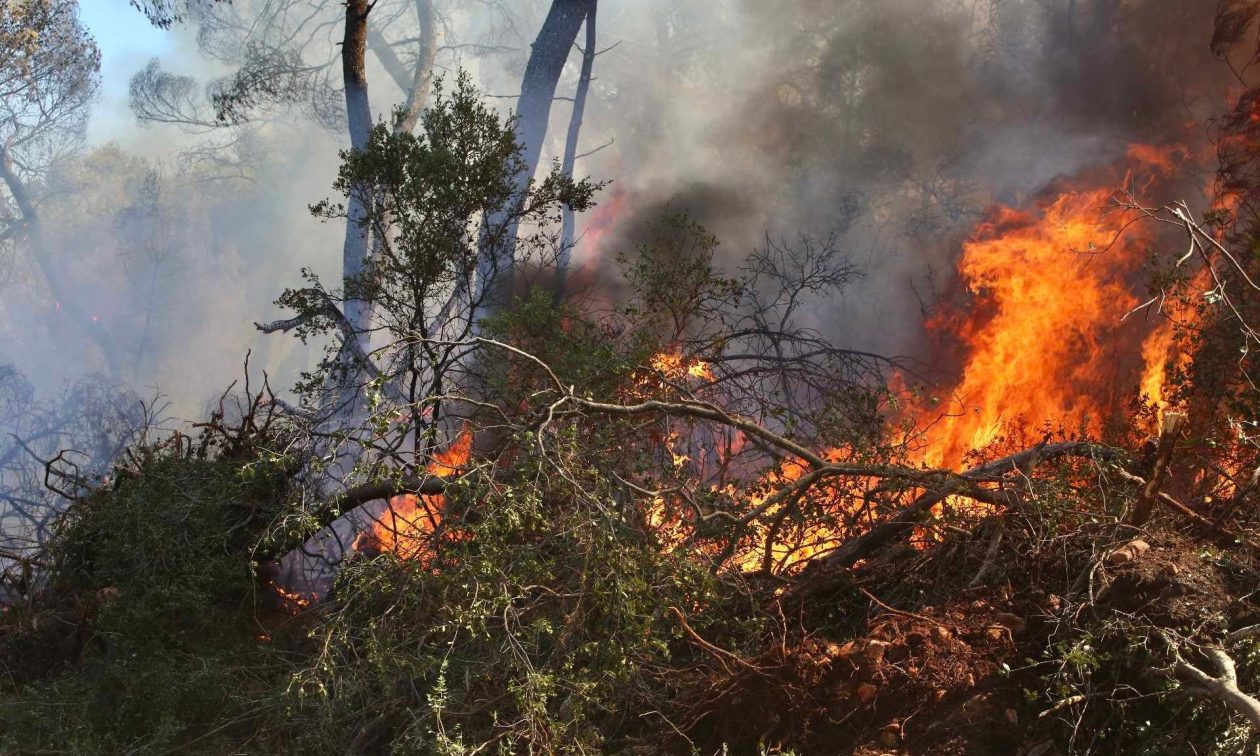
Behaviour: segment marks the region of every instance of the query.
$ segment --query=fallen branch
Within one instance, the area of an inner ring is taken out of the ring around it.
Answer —
[[[871,601],[878,606],[893,614],[923,621],[935,625],[939,624],[937,621],[925,616],[911,612],[897,609],[885,603],[864,588],[858,585],[858,590]]]
[[[1178,653],[1174,669],[1177,676],[1197,686],[1208,694],[1229,706],[1248,720],[1254,729],[1260,731],[1260,700],[1244,692],[1238,687],[1235,661],[1222,648],[1208,648],[1204,653],[1212,661],[1219,671],[1219,675],[1213,676],[1186,661]]]
[[[1225,536],[1234,537],[1231,532],[1196,512],[1166,493],[1160,492],[1154,497],[1161,503],[1180,514]],[[1123,470],[1118,470],[1118,474],[1122,479],[1146,488],[1150,485],[1146,479]]]
[[[849,542],[822,560],[823,564],[830,567],[849,567],[887,542],[912,530],[921,523],[931,508],[958,491],[955,486],[949,485],[939,490],[926,492],[888,521]],[[986,479],[1003,472],[1014,471],[1033,457],[1043,462],[1066,456],[1094,458],[1114,458],[1118,455],[1114,449],[1089,442],[1072,442],[1034,448],[976,467],[959,475],[964,479]]]
[[[368,502],[384,499],[388,500],[401,495],[411,495],[426,496],[443,494],[450,484],[449,480],[434,476],[427,476],[422,478],[412,477],[365,484],[351,488],[321,504],[312,516],[320,529],[328,528],[343,515]]]
[[[1260,637],[1260,624],[1256,624],[1238,629],[1231,632],[1225,637],[1225,642],[1231,644],[1246,639],[1254,637]]]
[[[816,562],[811,579],[803,579],[791,593],[801,598],[833,586],[841,570],[846,569],[891,541],[907,534],[927,520],[933,507],[947,498],[960,492],[957,480],[948,481],[940,488],[925,492],[889,519],[850,541]],[[971,469],[958,476],[961,481],[992,480],[995,476],[1018,471],[1034,459],[1039,463],[1063,457],[1077,457],[1108,460],[1119,459],[1119,450],[1091,442],[1081,441],[1034,447]],[[1018,498],[1010,497],[1004,504],[1014,503]],[[1002,501],[995,496],[993,501]]]
[[[725,666],[725,661],[729,660],[754,673],[764,675],[764,670],[739,656],[715,645],[706,640],[692,628],[679,608],[670,605],[669,610],[676,616],[682,628],[693,642],[717,658]],[[728,675],[731,670],[727,669]]]

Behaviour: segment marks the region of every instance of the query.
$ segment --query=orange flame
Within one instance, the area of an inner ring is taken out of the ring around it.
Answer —
[[[1114,406],[1113,391],[1127,338],[1118,331],[1121,319],[1137,302],[1125,279],[1139,266],[1150,239],[1147,225],[1131,223],[1132,215],[1106,211],[1118,182],[1104,179],[1098,186],[1070,188],[1028,210],[997,207],[964,245],[958,273],[975,303],[963,317],[929,324],[935,331],[951,327],[967,351],[949,413],[931,428],[922,461],[930,466],[957,466],[968,452],[992,444],[1011,422],[1052,423],[1096,435]],[[1185,150],[1138,145],[1130,148],[1125,183],[1168,173]],[[1170,336],[1155,332],[1143,351],[1146,362],[1168,353]],[[1142,380],[1142,389],[1162,396],[1162,384],[1149,367]]]
[[[356,549],[368,547],[383,553],[390,552],[403,559],[421,558],[427,550],[426,537],[435,532],[441,520],[445,499],[441,494],[427,495],[402,494],[391,498],[387,509],[372,525],[371,529],[360,534],[355,543]],[[431,474],[444,478],[459,474],[470,459],[473,434],[466,424],[456,439],[449,447],[434,454],[425,469]]]
[[[653,356],[651,363],[652,368],[663,374],[670,380],[679,380],[685,377],[695,378],[712,381],[714,377],[709,363],[696,359],[689,359],[678,353],[665,351]]]
[[[966,307],[928,322],[929,329],[961,350],[958,379],[948,395],[947,409],[910,410],[925,434],[925,445],[907,460],[931,467],[959,467],[969,452],[993,445],[1009,427],[1052,423],[1096,436],[1135,388],[1157,402],[1166,402],[1164,381],[1170,361],[1185,359],[1177,352],[1173,324],[1161,324],[1145,338],[1137,355],[1137,334],[1121,320],[1138,303],[1130,285],[1151,241],[1150,224],[1132,224],[1133,215],[1107,210],[1119,186],[1163,180],[1189,155],[1184,148],[1134,145],[1117,169],[1090,174],[1027,208],[997,207],[963,245],[957,273],[971,298]],[[792,567],[833,546],[839,534],[812,532],[804,534],[805,547],[774,546],[771,559],[779,570]],[[776,488],[800,476],[803,471],[791,465],[770,472],[757,488]],[[765,551],[756,549],[735,558],[742,569],[755,569],[765,564]],[[844,507],[857,489],[824,491],[832,506]],[[966,509],[986,510],[988,506],[967,504]],[[858,501],[850,501],[850,511],[857,511]]]

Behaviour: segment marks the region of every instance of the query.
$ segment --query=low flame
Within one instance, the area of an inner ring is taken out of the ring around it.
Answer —
[[[687,358],[677,352],[665,351],[654,356],[651,362],[652,368],[662,374],[669,380],[677,381],[688,377],[710,381],[714,378],[710,364],[701,360]]]
[[[287,590],[275,582],[269,582],[269,586],[281,600],[282,605],[292,614],[296,614],[301,611],[310,606],[313,597],[305,596],[299,592]]]
[[[435,532],[440,523],[446,499],[441,494],[427,495],[402,494],[391,498],[388,507],[372,525],[371,529],[360,534],[355,542],[355,549],[367,548],[382,553],[392,553],[402,559],[421,558],[427,550],[427,537]],[[445,478],[459,474],[470,460],[473,435],[470,428],[465,426],[456,439],[449,447],[434,454],[426,469],[430,474]]]

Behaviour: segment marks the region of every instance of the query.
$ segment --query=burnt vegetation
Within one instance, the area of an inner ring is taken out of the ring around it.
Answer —
[[[806,2],[790,14],[820,15],[811,50],[751,113],[758,133],[722,136],[774,156],[793,193],[765,204],[805,202],[799,150],[842,131],[852,187],[824,186],[837,218],[835,233],[762,234],[746,255],[724,246],[713,229],[756,205],[756,195],[695,185],[663,201],[641,189],[629,221],[606,217],[637,197],[576,174],[583,112],[619,95],[600,91],[596,0],[540,3],[516,111],[505,118],[467,72],[440,73],[459,49],[490,56],[519,33],[511,9],[486,3],[495,20],[459,37],[459,11],[446,3],[135,3],[156,25],[195,24],[203,51],[233,72],[203,87],[149,64],[131,83],[138,116],[221,138],[170,171],[80,144],[100,59],[70,0],[25,0],[0,6],[0,261],[34,286],[31,303],[60,314],[104,370],[49,397],[15,364],[0,363],[0,749],[6,753],[479,753],[1228,754],[1260,752],[1260,407],[1254,354],[1260,345],[1260,91],[1255,76],[1260,3],[1169,3],[1151,19],[1119,2],[997,3],[973,31],[962,8],[945,3],[915,22],[906,3],[848,4],[834,17]],[[196,271],[202,240],[240,181],[267,181],[252,145],[287,117],[350,133],[329,198],[308,197],[313,218],[344,234],[337,276],[303,270],[271,288],[278,313],[253,325],[284,361],[247,352],[240,376],[189,423],[173,420],[168,402],[127,388],[164,349],[162,283]],[[925,174],[915,151],[963,149],[916,123],[884,132],[885,108],[924,116],[956,101],[995,108],[980,90],[1010,93],[1042,66],[1071,128],[1131,136],[1124,149],[1027,192],[999,183],[976,204],[985,159],[940,160]],[[913,359],[852,347],[819,313],[872,283],[852,248],[860,220],[894,216],[906,244],[952,248],[956,274],[940,286],[925,272],[902,294],[918,298],[926,334]],[[1182,144],[1187,100],[1125,77],[1159,69],[1168,21],[1215,31],[1197,42],[1230,81],[1229,110],[1211,112],[1211,144]],[[78,280],[67,196],[102,209],[101,244],[125,238],[136,308],[105,321],[71,294]],[[911,103],[910,70],[864,45],[881,34],[894,42],[930,30],[933,57],[959,57],[950,36],[975,33],[977,78],[965,87],[937,71],[932,97]],[[577,104],[553,165],[542,162],[557,84],[569,68]],[[661,46],[686,60],[688,11],[661,17]],[[401,104],[374,122],[367,95],[381,69]],[[1050,31],[1033,46],[1021,24],[1045,11]],[[1111,98],[1098,110],[1085,83],[1096,72]],[[822,98],[823,83],[842,83],[844,109]],[[416,25],[415,37],[383,36],[399,18]],[[277,388],[267,368],[281,363],[292,384]],[[804,46],[802,23],[773,27]],[[204,181],[203,205],[177,195]],[[598,263],[584,272],[573,257],[585,248]],[[1001,62],[1036,47],[1025,68]]]

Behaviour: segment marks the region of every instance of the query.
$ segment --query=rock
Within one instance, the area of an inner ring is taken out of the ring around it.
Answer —
[[[884,641],[876,640],[869,640],[866,644],[863,650],[863,656],[866,664],[872,667],[878,666],[883,660],[890,644]]]
[[[994,616],[994,620],[999,624],[1009,629],[1013,636],[1025,631],[1027,623],[1025,619],[1017,615],[1009,613],[999,613]]]
[[[1151,549],[1150,545],[1141,539],[1135,539],[1108,554],[1105,560],[1106,564],[1110,566],[1118,566],[1133,561]]]

